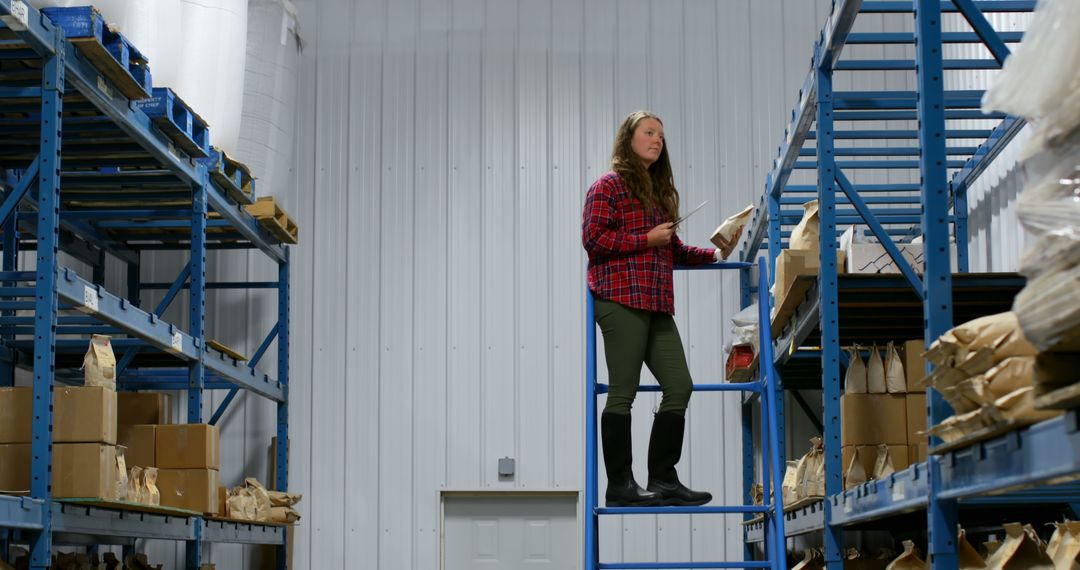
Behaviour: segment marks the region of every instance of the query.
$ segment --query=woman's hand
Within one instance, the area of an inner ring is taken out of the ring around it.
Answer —
[[[723,259],[727,259],[733,251],[736,246],[739,242],[742,234],[743,228],[740,227],[730,241],[719,238],[720,244],[720,254]]]
[[[669,245],[675,232],[673,223],[668,222],[656,226],[647,233],[647,247],[651,248]]]

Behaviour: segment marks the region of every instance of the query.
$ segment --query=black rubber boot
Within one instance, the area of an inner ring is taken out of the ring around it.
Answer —
[[[660,504],[667,506],[697,506],[706,504],[712,500],[712,495],[707,492],[694,491],[684,486],[679,480],[675,467],[681,456],[685,426],[685,418],[681,415],[671,412],[660,412],[655,415],[649,447],[649,479],[647,490],[656,493],[660,496]]]
[[[658,506],[658,496],[641,488],[634,479],[632,467],[631,415],[603,413],[601,419],[601,433],[604,458],[608,481],[606,493],[606,506],[611,507],[642,506]]]

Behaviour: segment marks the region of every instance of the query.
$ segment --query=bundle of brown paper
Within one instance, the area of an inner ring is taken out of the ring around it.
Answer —
[[[1068,521],[1061,523],[1055,523],[1055,530],[1047,546],[1047,554],[1052,560],[1055,568],[1062,569],[1072,569],[1080,567],[1080,522]]]
[[[1036,570],[1050,570],[1054,569],[1054,563],[1047,554],[1045,547],[1031,526],[1018,523],[1010,523],[1005,525],[1006,538],[987,562],[987,569],[992,570],[1011,570],[1015,569]]]
[[[982,558],[974,547],[966,538],[966,532],[961,529],[958,535],[957,547],[958,563],[958,570],[976,570],[986,568],[986,561]]]
[[[907,540],[903,542],[904,551],[886,567],[886,570],[923,570],[928,567],[925,561],[921,559],[912,541]]]

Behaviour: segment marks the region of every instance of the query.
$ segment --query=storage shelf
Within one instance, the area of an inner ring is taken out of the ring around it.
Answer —
[[[785,512],[784,518],[785,522],[785,535],[789,537],[798,536],[822,530],[824,526],[825,516],[823,501],[818,501],[805,506]],[[757,522],[746,525],[745,534],[746,543],[757,544],[764,541],[764,522]]]
[[[219,153],[204,161],[212,134],[205,126],[187,127],[187,119],[198,120],[196,108],[179,109],[179,95],[153,84],[147,66],[126,67],[127,59],[104,52],[88,37],[78,47],[26,0],[0,0],[0,38],[5,81],[0,90],[0,181],[9,192],[4,201],[4,247],[36,252],[33,271],[13,271],[16,258],[8,256],[2,273],[0,362],[34,370],[33,391],[41,395],[60,383],[82,380],[76,371],[90,334],[111,334],[123,371],[118,379],[120,388],[185,390],[189,395],[188,422],[205,422],[201,393],[206,389],[245,389],[277,403],[276,480],[267,486],[286,491],[288,475],[288,436],[289,256],[287,248],[243,207],[254,199],[254,178],[245,166]],[[33,533],[4,533],[4,537],[29,544],[35,565],[48,563],[52,544],[119,544],[132,547],[136,538],[187,541],[187,567],[199,566],[205,541],[276,545],[284,556],[286,527],[205,519],[193,513],[49,500],[49,491],[40,483],[49,479],[48,456],[34,459],[30,467],[38,499],[0,496],[0,528],[45,531]],[[250,365],[206,345],[206,290],[206,251],[213,249],[258,249],[276,266],[278,278],[272,282],[215,284],[235,289],[268,289],[277,294],[277,322],[253,359],[257,362],[276,339],[277,380],[257,371]],[[156,312],[162,313],[182,288],[189,295],[188,326],[181,328],[59,265],[57,251],[63,251],[94,268],[93,282],[104,282],[107,254],[127,266],[127,293],[139,296],[141,251],[188,250],[190,260]],[[35,399],[34,437],[50,444],[52,427],[47,424],[48,403]],[[151,104],[128,99],[126,95],[141,97],[152,94],[173,107],[161,114]],[[142,90],[121,89],[126,77],[137,81]],[[137,48],[126,41],[120,53],[137,54]],[[93,11],[81,9],[97,24],[101,19]],[[216,411],[219,418],[231,396]]]

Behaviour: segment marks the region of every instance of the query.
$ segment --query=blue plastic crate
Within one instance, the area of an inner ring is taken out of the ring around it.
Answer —
[[[136,106],[152,119],[175,144],[193,157],[200,158],[206,157],[210,155],[209,132],[206,123],[174,92],[168,88],[153,88],[151,98],[136,102]]]

